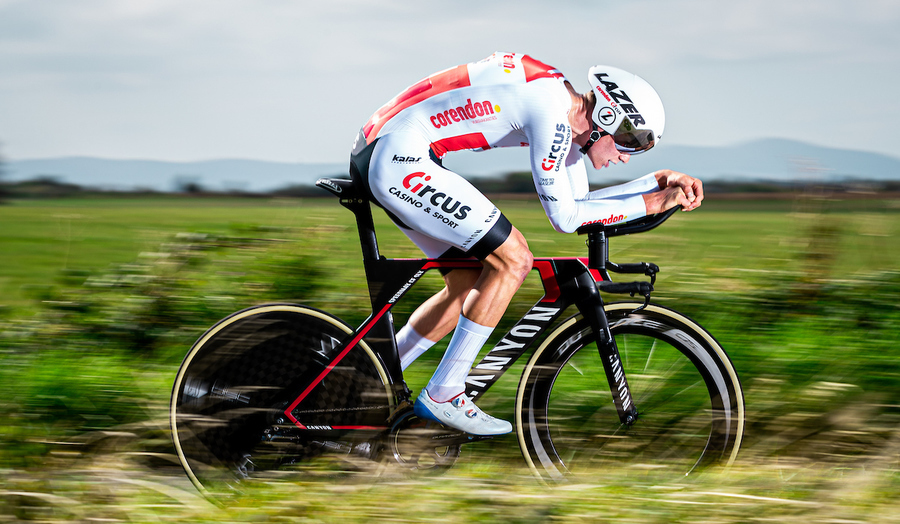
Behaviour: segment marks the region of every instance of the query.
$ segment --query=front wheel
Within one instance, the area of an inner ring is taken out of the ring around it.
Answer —
[[[533,473],[547,480],[561,480],[572,474],[595,474],[613,470],[630,475],[681,476],[713,463],[731,464],[736,458],[742,439],[744,423],[744,399],[739,379],[726,353],[710,334],[690,319],[672,310],[654,305],[635,312],[641,303],[627,302],[606,305],[607,317],[616,342],[638,414],[637,420],[631,427],[620,423],[589,322],[578,316],[569,319],[548,336],[527,364],[519,385],[516,404],[516,427],[523,454]]]

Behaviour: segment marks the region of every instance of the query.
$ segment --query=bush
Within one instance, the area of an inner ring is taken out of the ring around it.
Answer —
[[[84,432],[147,420],[151,415],[146,409],[148,392],[143,382],[155,374],[173,375],[179,360],[203,330],[235,310],[261,302],[290,299],[299,301],[317,294],[323,287],[323,268],[306,255],[300,241],[279,243],[254,237],[230,237],[182,233],[153,253],[142,254],[137,261],[97,274],[70,271],[61,273],[55,284],[34,288],[31,295],[43,305],[38,315],[30,319],[0,318],[0,440],[6,443],[0,458],[0,464],[41,455],[48,443]],[[165,385],[154,394],[166,395]]]

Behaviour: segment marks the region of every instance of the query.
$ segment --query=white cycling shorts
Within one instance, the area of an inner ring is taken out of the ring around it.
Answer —
[[[455,247],[467,255],[483,259],[503,243],[511,232],[511,225],[493,203],[463,177],[443,167],[432,153],[428,142],[415,135],[395,132],[381,137],[364,148],[365,153],[372,152],[366,168],[359,163],[364,163],[365,154],[352,155],[376,204],[382,207],[407,236],[430,258],[453,255]]]

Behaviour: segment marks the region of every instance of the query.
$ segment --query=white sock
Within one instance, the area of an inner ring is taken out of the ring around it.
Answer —
[[[408,323],[397,333],[396,338],[403,371],[414,361],[437,342],[428,339],[421,335]]]
[[[437,402],[445,402],[465,391],[465,380],[479,352],[489,337],[494,328],[481,325],[469,320],[461,314],[459,320],[447,349],[433,376],[426,387],[429,395]]]

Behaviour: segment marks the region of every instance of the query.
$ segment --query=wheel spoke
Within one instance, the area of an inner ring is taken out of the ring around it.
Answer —
[[[620,423],[588,322],[583,319],[548,336],[548,342],[532,356],[519,391],[519,406],[536,406],[538,415],[519,415],[523,423],[518,431],[530,466],[552,478],[558,478],[560,472],[595,474],[608,468],[633,469],[637,472],[662,471],[684,476],[699,464],[711,463],[740,443],[733,439],[722,440],[724,417],[713,417],[715,410],[729,409],[734,425],[742,425],[736,401],[722,407],[721,398],[741,399],[740,384],[724,374],[721,348],[710,346],[713,337],[697,332],[694,325],[682,322],[679,314],[654,306],[639,313],[624,313],[610,323],[639,416],[631,427]]]

